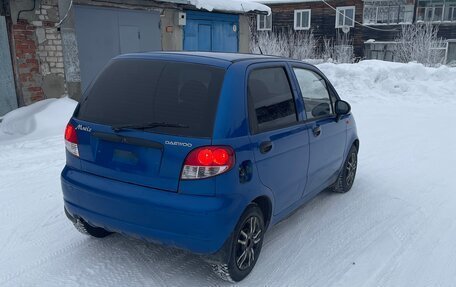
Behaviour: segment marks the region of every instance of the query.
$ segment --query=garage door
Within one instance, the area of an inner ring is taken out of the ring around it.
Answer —
[[[81,75],[81,83],[83,92],[109,60],[118,55],[125,53],[161,50],[161,37],[159,24],[160,17],[158,12],[140,11],[135,11],[123,9],[115,9],[86,6],[75,6],[75,24]]]
[[[16,93],[15,88],[13,74],[10,51],[9,43],[8,39],[5,18],[6,17],[0,16],[0,117],[17,107]]]
[[[184,31],[184,50],[193,51],[205,51],[228,52],[238,52],[238,27],[239,19],[238,15],[192,11],[187,11],[187,22]]]

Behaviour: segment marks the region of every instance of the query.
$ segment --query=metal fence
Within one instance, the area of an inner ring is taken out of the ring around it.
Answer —
[[[364,43],[365,47],[365,55],[366,59],[375,59],[387,61],[397,62],[399,60],[395,56],[395,48],[398,43],[396,42],[378,42],[368,41]],[[438,61],[438,62],[450,65],[456,65],[456,39],[447,40],[441,45],[436,45],[435,47],[431,48],[434,53],[435,51],[435,57],[442,60]]]

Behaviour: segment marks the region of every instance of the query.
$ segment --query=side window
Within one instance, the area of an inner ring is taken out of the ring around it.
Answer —
[[[321,76],[309,70],[298,68],[294,68],[294,71],[299,84],[305,107],[307,119],[311,119],[330,115],[334,113],[330,94],[327,87],[326,82]]]
[[[249,75],[248,84],[248,92],[251,114],[252,132],[255,133],[271,130],[291,125],[297,122],[297,116],[292,92],[289,81],[284,68],[280,67],[269,68],[253,70]]]

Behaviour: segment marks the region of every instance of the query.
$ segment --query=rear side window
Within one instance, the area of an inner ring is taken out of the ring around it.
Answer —
[[[166,123],[186,125],[188,128],[157,127],[146,131],[193,137],[211,137],[218,99],[225,73],[224,69],[211,66],[189,63],[131,59],[121,59],[114,61],[101,73],[87,92],[77,115],[78,119],[106,125],[130,125],[154,123]]]
[[[249,102],[251,113],[251,120],[252,132],[255,133],[276,129],[291,125],[297,122],[297,117],[293,97],[288,78],[285,71],[282,67],[269,68],[253,70],[249,75],[248,84]]]

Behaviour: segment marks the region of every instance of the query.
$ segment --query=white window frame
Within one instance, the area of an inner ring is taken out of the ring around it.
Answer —
[[[456,22],[456,5],[453,3],[446,3],[445,1],[438,3],[433,3],[433,5],[427,6],[418,6],[417,11],[416,9],[417,14],[416,15],[417,19],[418,19],[420,12],[420,11],[424,11],[424,15],[422,19],[416,20],[419,22],[429,22],[433,23],[448,22]],[[435,17],[435,9],[440,8],[439,4],[444,6],[441,6],[442,12],[442,16],[438,19],[434,19]],[[450,19],[445,19],[445,13],[448,8],[451,12]],[[429,10],[431,14],[431,20],[426,19],[426,16],[428,13]]]
[[[270,15],[266,15],[260,14],[257,15],[257,30],[260,31],[271,31],[272,29],[272,20],[273,22],[272,16],[272,12]],[[264,17],[264,21],[265,25],[264,27],[260,27],[260,18],[263,17]],[[266,27],[267,20],[266,22],[266,20],[269,16],[271,19],[270,24],[271,22],[271,26],[270,27]]]
[[[311,9],[302,9],[300,10],[294,10],[294,30],[308,30],[310,29],[311,21]],[[299,28],[297,25],[298,13],[301,18],[302,21],[302,13],[308,13],[308,22],[306,26],[302,26],[303,23],[301,21],[301,25]]]
[[[340,7],[336,7],[336,16],[335,27],[338,28],[342,28],[343,26],[354,27],[356,15],[356,11],[355,6],[342,6]],[[347,17],[345,16],[346,12],[345,11],[347,10],[353,10],[353,14],[352,25],[345,25],[346,19]],[[339,25],[339,19],[340,17],[344,17],[344,22],[343,20],[344,25]]]
[[[407,4],[403,4],[387,6],[382,6],[378,5],[378,6],[371,4],[376,2],[372,0],[370,4],[365,4],[363,11],[363,24],[371,26],[376,25],[389,25],[408,24],[412,24],[413,21],[414,5]],[[401,9],[404,9],[403,15],[404,19],[404,21],[391,21],[387,23],[379,23],[379,10],[383,8],[387,8],[389,9],[388,13],[390,13],[392,9],[397,8],[399,12],[400,13],[401,13]],[[374,20],[375,22],[370,21],[366,21],[365,14],[366,8],[372,9],[375,10],[375,19],[368,19],[370,20]],[[407,19],[406,17],[407,13],[411,17]],[[407,8],[409,8],[408,12]]]

